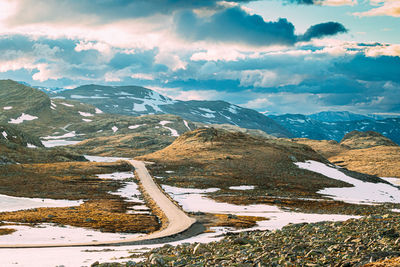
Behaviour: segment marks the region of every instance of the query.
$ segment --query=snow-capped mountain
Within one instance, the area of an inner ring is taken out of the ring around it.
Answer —
[[[210,124],[230,124],[245,128],[262,130],[269,134],[281,137],[290,137],[291,133],[283,127],[264,115],[254,110],[244,108],[222,101],[179,101],[171,99],[149,89],[137,86],[114,86],[86,85],[70,90],[66,90],[51,94],[51,97],[70,99],[76,100],[93,105],[107,113],[138,116],[148,114],[171,114],[179,116],[190,121],[199,122]]]
[[[322,140],[334,140],[339,141],[348,133],[355,130],[360,131],[373,131],[378,132],[387,137],[400,144],[400,118],[394,118],[379,120],[370,119],[353,121],[343,121],[329,122],[316,120],[312,119],[305,115],[297,114],[284,114],[286,115],[270,116],[274,120],[288,129],[293,133],[295,137]]]

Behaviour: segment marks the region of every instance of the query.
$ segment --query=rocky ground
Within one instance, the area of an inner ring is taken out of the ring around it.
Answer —
[[[400,256],[400,215],[372,215],[359,219],[353,219],[343,222],[323,222],[310,224],[306,223],[289,225],[280,230],[270,231],[260,231],[236,233],[229,234],[220,241],[207,244],[183,244],[175,247],[168,245],[154,249],[141,255],[137,255],[133,257],[144,257],[147,259],[139,263],[130,262],[122,264],[116,263],[93,264],[92,266],[218,266],[360,266],[377,261],[386,261],[387,265],[377,264],[368,266],[394,266],[398,260],[387,261],[387,259],[395,258]]]

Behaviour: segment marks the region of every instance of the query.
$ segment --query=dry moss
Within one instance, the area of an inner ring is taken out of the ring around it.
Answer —
[[[41,208],[11,212],[6,212],[0,213],[0,220],[6,221],[28,223],[55,223],[63,225],[68,225],[80,227],[86,227],[100,230],[104,232],[119,232],[134,233],[141,232],[146,233],[158,230],[159,226],[158,220],[154,215],[136,214],[126,214],[123,202],[112,200],[99,200],[97,201],[88,201],[78,207],[54,208]]]

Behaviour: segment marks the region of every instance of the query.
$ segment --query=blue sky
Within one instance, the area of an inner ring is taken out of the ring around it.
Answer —
[[[272,0],[268,1],[234,0],[225,1],[213,0],[196,1],[192,0],[84,0],[78,1],[56,0],[0,0],[0,78],[22,81],[41,86],[72,88],[85,84],[134,85],[146,86],[172,98],[184,100],[223,100],[268,113],[311,113],[326,110],[344,110],[361,113],[400,113],[400,0]]]

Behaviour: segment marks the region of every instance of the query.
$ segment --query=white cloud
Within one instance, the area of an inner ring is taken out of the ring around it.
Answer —
[[[352,14],[360,17],[369,16],[385,16],[400,17],[400,1],[398,0],[381,0],[383,1],[377,0],[372,0],[370,1],[372,5],[379,5],[379,7],[363,12],[356,12]]]
[[[162,64],[166,65],[168,68],[174,71],[178,70],[179,69],[185,69],[187,64],[186,62],[182,61],[178,55],[171,53],[168,51],[163,51],[159,53],[158,53],[156,57],[155,58],[155,63]]]
[[[365,51],[366,56],[372,57],[385,56],[396,56],[400,57],[400,44],[394,44],[392,45],[387,45],[371,47],[368,47]]]
[[[288,85],[296,85],[303,81],[305,77],[301,75],[297,74],[285,74],[277,73],[273,71],[269,70],[246,70],[241,72],[240,82],[240,86],[247,87],[278,87]]]
[[[327,6],[339,6],[348,5],[353,6],[357,4],[358,3],[357,0],[323,0],[319,1],[316,1],[316,4]]]

